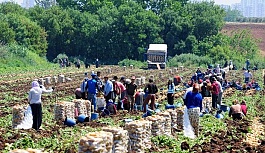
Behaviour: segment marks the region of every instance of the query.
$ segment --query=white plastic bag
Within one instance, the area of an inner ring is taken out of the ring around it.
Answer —
[[[25,111],[24,114],[25,115],[24,119],[21,124],[16,127],[19,129],[28,129],[32,128],[33,123],[33,119],[32,112],[30,105],[29,105]]]
[[[184,136],[188,137],[192,139],[196,138],[195,137],[194,131],[193,128],[190,123],[188,112],[186,107],[185,106],[184,113]]]

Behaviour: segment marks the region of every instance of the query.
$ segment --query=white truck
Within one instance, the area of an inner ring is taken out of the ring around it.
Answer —
[[[167,44],[149,44],[149,47],[146,54],[147,54],[148,69],[165,69],[166,67],[167,51]]]

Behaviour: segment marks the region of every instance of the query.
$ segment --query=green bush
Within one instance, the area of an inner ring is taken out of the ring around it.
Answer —
[[[147,63],[145,62],[137,61],[135,60],[125,59],[119,62],[118,63],[119,66],[127,66],[127,67],[131,65],[135,66],[133,67],[142,68],[146,68],[147,67]]]
[[[177,55],[170,59],[167,63],[168,66],[171,67],[177,67],[182,65],[185,66],[205,66],[212,63],[212,59],[208,57],[204,56],[200,56],[193,54],[179,54],[181,55]]]
[[[27,69],[30,67],[37,67],[39,66],[46,67],[53,66],[47,60],[47,59],[40,57],[38,54],[31,51],[27,48],[19,45],[13,44],[11,45],[0,45],[0,68],[0,72],[15,71],[20,70]]]

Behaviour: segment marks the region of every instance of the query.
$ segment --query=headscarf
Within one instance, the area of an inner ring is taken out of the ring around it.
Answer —
[[[39,87],[39,83],[37,81],[33,81],[32,84],[32,88],[35,87]]]

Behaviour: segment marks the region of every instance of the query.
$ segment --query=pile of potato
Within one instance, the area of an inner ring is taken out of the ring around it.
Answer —
[[[130,141],[129,146],[129,152],[131,152],[144,153],[146,148],[150,147],[151,143],[151,139],[150,141],[151,135],[151,122],[143,120],[135,120],[137,121],[130,122],[125,124],[125,130],[127,130],[129,134]]]
[[[128,151],[129,138],[128,131],[123,129],[124,128],[117,127],[113,128],[115,127],[103,127],[102,130],[107,132],[111,132],[113,135],[113,146],[112,148],[113,152],[118,153],[127,153]]]
[[[147,120],[152,122],[151,124],[151,128],[152,136],[156,136],[163,135],[165,131],[163,130],[166,128],[164,128],[166,120],[163,116],[155,115],[151,115],[153,116],[149,116],[146,118]]]
[[[62,101],[57,103],[56,102],[54,112],[55,116],[55,120],[59,122],[62,121],[63,121],[67,118],[65,117],[73,119],[75,118],[75,111],[74,113],[75,107],[75,103],[71,102]]]
[[[87,134],[83,137],[81,138],[79,142],[78,153],[112,153],[113,139],[113,135],[111,132],[99,131],[97,132],[91,132]]]
[[[24,115],[25,109],[23,106],[16,105],[13,107],[13,111],[11,112],[13,112],[12,127],[15,128],[19,125],[21,124],[24,119]]]

